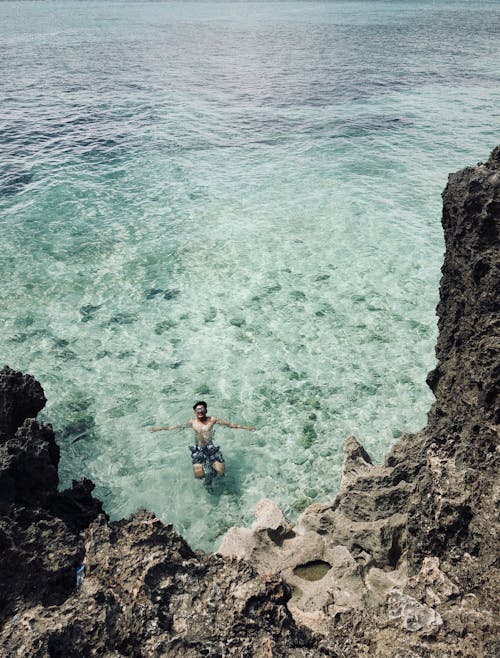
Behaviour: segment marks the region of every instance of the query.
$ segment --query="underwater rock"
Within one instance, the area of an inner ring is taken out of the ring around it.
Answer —
[[[176,289],[168,289],[163,293],[163,298],[166,300],[172,300],[176,298],[180,293],[180,290]]]
[[[125,312],[121,313],[118,313],[112,316],[104,326],[123,325],[127,325],[132,324],[138,320],[138,315],[134,313]]]
[[[158,335],[160,335],[174,327],[175,327],[175,322],[174,322],[170,320],[164,320],[157,323],[156,324],[154,329],[154,333]]]
[[[299,440],[301,446],[306,449],[310,448],[314,442],[317,438],[317,433],[312,423],[305,423],[302,430],[302,434]]]
[[[102,304],[96,305],[89,305],[91,304],[80,307],[79,312],[82,317],[81,320],[83,322],[87,322],[94,319],[95,314],[102,306]]]
[[[95,437],[96,426],[95,422],[94,399],[83,390],[73,389],[68,391],[67,395],[61,399],[55,410],[58,417],[63,419],[64,425],[58,431],[58,440],[62,442],[69,439],[74,442],[85,439],[86,440]]]
[[[157,296],[164,293],[164,290],[160,288],[152,288],[147,291],[146,290],[145,296],[147,300],[149,300],[153,299]]]
[[[245,318],[241,317],[234,317],[229,319],[229,324],[236,327],[241,328],[241,327],[245,326],[246,322]]]

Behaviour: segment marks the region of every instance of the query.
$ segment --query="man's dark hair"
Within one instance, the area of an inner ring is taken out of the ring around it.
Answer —
[[[206,412],[207,408],[207,404],[205,401],[201,400],[202,401],[197,401],[193,406],[193,410],[195,410],[197,406],[202,405],[205,409]]]

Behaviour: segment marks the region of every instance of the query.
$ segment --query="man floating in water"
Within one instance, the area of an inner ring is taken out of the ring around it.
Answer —
[[[254,427],[241,425],[225,421],[215,417],[207,415],[207,403],[204,401],[198,401],[193,406],[195,417],[182,424],[162,427],[151,427],[150,431],[154,432],[168,430],[173,430],[190,427],[194,430],[195,435],[196,445],[191,447],[192,457],[193,471],[195,478],[201,479],[205,477],[204,465],[209,465],[217,474],[222,476],[225,472],[224,459],[219,447],[213,444],[214,426],[217,424],[234,429],[242,429],[250,431],[254,431]]]

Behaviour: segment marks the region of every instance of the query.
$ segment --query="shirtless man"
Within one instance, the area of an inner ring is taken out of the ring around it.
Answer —
[[[193,407],[195,417],[182,424],[169,426],[157,427],[151,427],[150,431],[154,432],[166,430],[173,430],[190,427],[194,430],[195,435],[196,445],[191,447],[194,477],[200,479],[204,477],[203,464],[207,461],[211,464],[218,475],[224,475],[225,470],[223,457],[218,446],[213,445],[214,425],[219,424],[234,429],[244,429],[252,432],[255,428],[251,426],[245,426],[225,421],[212,416],[207,416],[207,403],[204,401],[197,401]]]

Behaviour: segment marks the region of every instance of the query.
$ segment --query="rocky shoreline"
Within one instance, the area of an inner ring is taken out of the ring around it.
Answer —
[[[252,528],[232,528],[224,538],[219,554],[195,553],[175,531],[144,510],[123,521],[110,523],[88,480],[74,481],[72,489],[58,492],[59,449],[52,428],[35,421],[46,401],[41,386],[33,378],[6,367],[0,372],[0,653],[6,656],[58,657],[79,656],[164,656],[311,657],[316,656],[402,658],[491,658],[500,655],[498,537],[498,429],[500,421],[499,296],[500,146],[486,162],[451,175],[443,195],[443,224],[446,246],[440,291],[437,366],[427,380],[436,397],[424,431],[402,436],[381,465],[373,465],[368,454],[353,436],[346,440],[342,484],[334,502],[309,506],[292,527],[272,501],[260,501]],[[76,588],[76,569],[84,565],[84,581]]]

